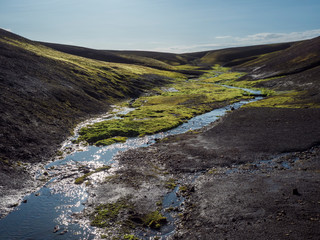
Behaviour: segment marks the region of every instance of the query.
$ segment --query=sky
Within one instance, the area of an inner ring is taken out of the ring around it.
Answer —
[[[127,50],[143,50],[182,53],[218,49],[229,47],[242,46],[302,40],[320,36],[320,0],[0,0],[0,28],[4,29],[33,40],[81,46],[98,49]]]

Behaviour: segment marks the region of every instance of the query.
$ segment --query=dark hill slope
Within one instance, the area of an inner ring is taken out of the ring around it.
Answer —
[[[196,61],[200,58],[204,56],[207,52],[186,53],[182,54],[177,54],[161,52],[143,51],[114,51],[112,52],[117,52],[121,54],[129,55],[138,56],[156,59],[158,60],[174,66],[192,63]]]
[[[99,50],[81,47],[68,45],[58,44],[52,43],[40,42],[41,44],[62,52],[97,60],[108,62],[123,63],[137,64],[152,67],[159,69],[175,71],[179,71],[179,69],[174,68],[174,66],[188,64],[197,59],[206,53],[179,54],[145,51],[130,51],[108,50]]]
[[[293,44],[288,48],[280,51],[263,55],[256,59],[245,63],[233,69],[248,72],[249,74],[239,80],[244,80],[254,81],[258,79],[266,79],[260,82],[255,86],[270,88],[278,90],[290,90],[303,91],[302,100],[312,103],[320,103],[320,37],[318,37],[313,39],[297,42]]]
[[[251,70],[258,77],[264,77],[262,78],[280,76],[294,74],[316,67],[320,65],[320,37],[312,39],[294,43],[290,47],[286,49],[281,51],[268,54],[261,56],[255,60],[245,63],[239,66],[244,68],[246,70]]]
[[[82,47],[61,44],[42,42],[38,42],[41,44],[56,50],[67,53],[92,59],[109,62],[122,63],[134,64],[138,62],[133,59],[129,59],[124,57],[122,57],[116,54],[111,51],[105,50],[99,50]]]
[[[8,162],[23,161],[38,162],[51,156],[76,123],[92,114],[96,114],[106,110],[113,102],[128,98],[137,96],[146,89],[169,81],[170,77],[182,76],[176,73],[162,71],[141,66],[122,64],[109,64],[78,57],[59,52],[0,29],[0,165],[1,169],[10,169]]]
[[[245,47],[241,47],[229,48],[220,50],[216,50],[207,52],[204,56],[200,58],[199,63],[204,64],[210,65],[219,64],[224,66],[229,67],[235,66],[258,58],[261,54],[265,54],[286,49],[290,47],[294,43],[281,43],[279,44],[261,45]]]

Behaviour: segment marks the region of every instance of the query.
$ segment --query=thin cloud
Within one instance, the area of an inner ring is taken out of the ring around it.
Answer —
[[[214,38],[218,39],[223,39],[232,38],[232,36],[218,36]]]
[[[7,28],[2,28],[6,31],[12,32],[12,30]]]
[[[242,37],[226,36],[219,36],[215,37],[215,42],[203,44],[189,45],[183,45],[165,48],[158,48],[154,49],[155,51],[168,52],[180,53],[191,52],[195,52],[220,49],[231,47],[245,46],[276,43],[296,41],[310,39],[315,37],[320,36],[320,29],[316,29],[314,30],[310,30],[302,32],[280,33],[258,33]]]
[[[182,45],[178,46],[168,47],[155,48],[154,51],[164,52],[177,53],[195,52],[207,50],[215,49],[223,47],[223,45],[216,43],[210,43],[208,44],[189,45]]]
[[[236,41],[234,42],[244,44],[242,43],[255,44],[262,44],[269,43],[286,42],[295,41],[308,39],[316,37],[320,35],[320,29],[315,29],[317,30],[312,30],[301,32],[281,33],[259,33],[251,35],[245,36],[247,37],[238,37],[233,40]]]

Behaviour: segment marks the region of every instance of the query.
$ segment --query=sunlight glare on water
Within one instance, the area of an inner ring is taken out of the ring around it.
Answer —
[[[87,223],[79,219],[72,217],[73,214],[81,212],[88,197],[84,184],[80,185],[74,184],[75,178],[84,174],[84,172],[79,175],[79,171],[85,170],[90,171],[95,169],[104,165],[111,165],[116,166],[116,162],[114,158],[119,152],[134,148],[150,146],[158,139],[171,135],[184,133],[190,130],[195,130],[203,127],[215,121],[229,110],[238,108],[244,104],[261,99],[259,97],[251,100],[238,102],[193,118],[176,128],[168,131],[148,136],[142,137],[129,138],[126,143],[117,143],[106,147],[87,146],[78,151],[72,153],[63,158],[50,163],[38,173],[47,171],[48,179],[53,178],[43,186],[40,190],[25,197],[27,203],[23,203],[5,218],[0,221],[0,239],[32,239],[36,240],[51,239],[94,239],[95,235],[95,229],[90,227]],[[92,181],[102,181],[106,173],[103,172],[90,175]],[[98,121],[98,119],[86,121],[82,126]],[[100,121],[112,117],[109,113],[105,117],[101,117]],[[123,111],[118,113],[124,114],[133,109],[128,108]],[[72,137],[64,146],[66,147],[71,145]]]

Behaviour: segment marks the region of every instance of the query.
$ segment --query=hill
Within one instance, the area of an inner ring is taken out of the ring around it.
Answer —
[[[222,65],[226,67],[233,67],[255,59],[256,59],[263,54],[280,51],[288,48],[294,43],[282,43],[278,44],[262,45],[243,47],[239,47],[223,49],[219,50],[209,51],[203,56],[199,58],[198,63],[205,65],[211,65],[218,64]]]
[[[0,180],[1,184],[0,195],[7,196],[8,191],[25,188],[26,179],[31,179],[27,184],[34,182],[25,166],[29,166],[49,159],[55,155],[59,145],[67,137],[74,126],[81,121],[90,117],[106,111],[115,103],[137,97],[149,89],[169,83],[176,78],[186,78],[202,75],[204,69],[210,69],[217,64],[232,67],[231,70],[242,71],[248,73],[233,84],[245,84],[251,87],[263,87],[268,89],[285,91],[292,90],[298,91],[299,94],[289,95],[290,99],[303,104],[298,106],[310,107],[320,103],[319,63],[320,49],[320,38],[297,42],[226,49],[194,53],[177,54],[139,51],[96,50],[82,47],[48,43],[39,43],[0,29]],[[246,117],[250,119],[252,110],[248,109]],[[275,101],[279,101],[279,96],[272,97]],[[234,114],[235,123],[238,116]],[[235,135],[232,129],[230,136]]]
[[[0,29],[0,119],[0,140],[0,155],[2,168],[9,168],[10,164],[6,165],[2,162],[13,161],[11,162],[21,161],[38,162],[53,155],[58,146],[76,123],[93,114],[97,114],[107,110],[112,103],[137,96],[147,89],[169,82],[171,78],[184,77],[182,74],[170,71],[164,71],[139,65],[105,62],[85,58],[60,52],[6,31]]]
[[[257,82],[251,86],[262,87],[282,91],[292,90],[302,92],[297,98],[303,102],[307,102],[311,104],[320,103],[320,37],[316,38],[294,43],[287,48],[283,50],[262,55],[255,59],[239,65],[233,69],[249,73],[241,79],[238,80],[242,81],[245,80],[250,82]]]

